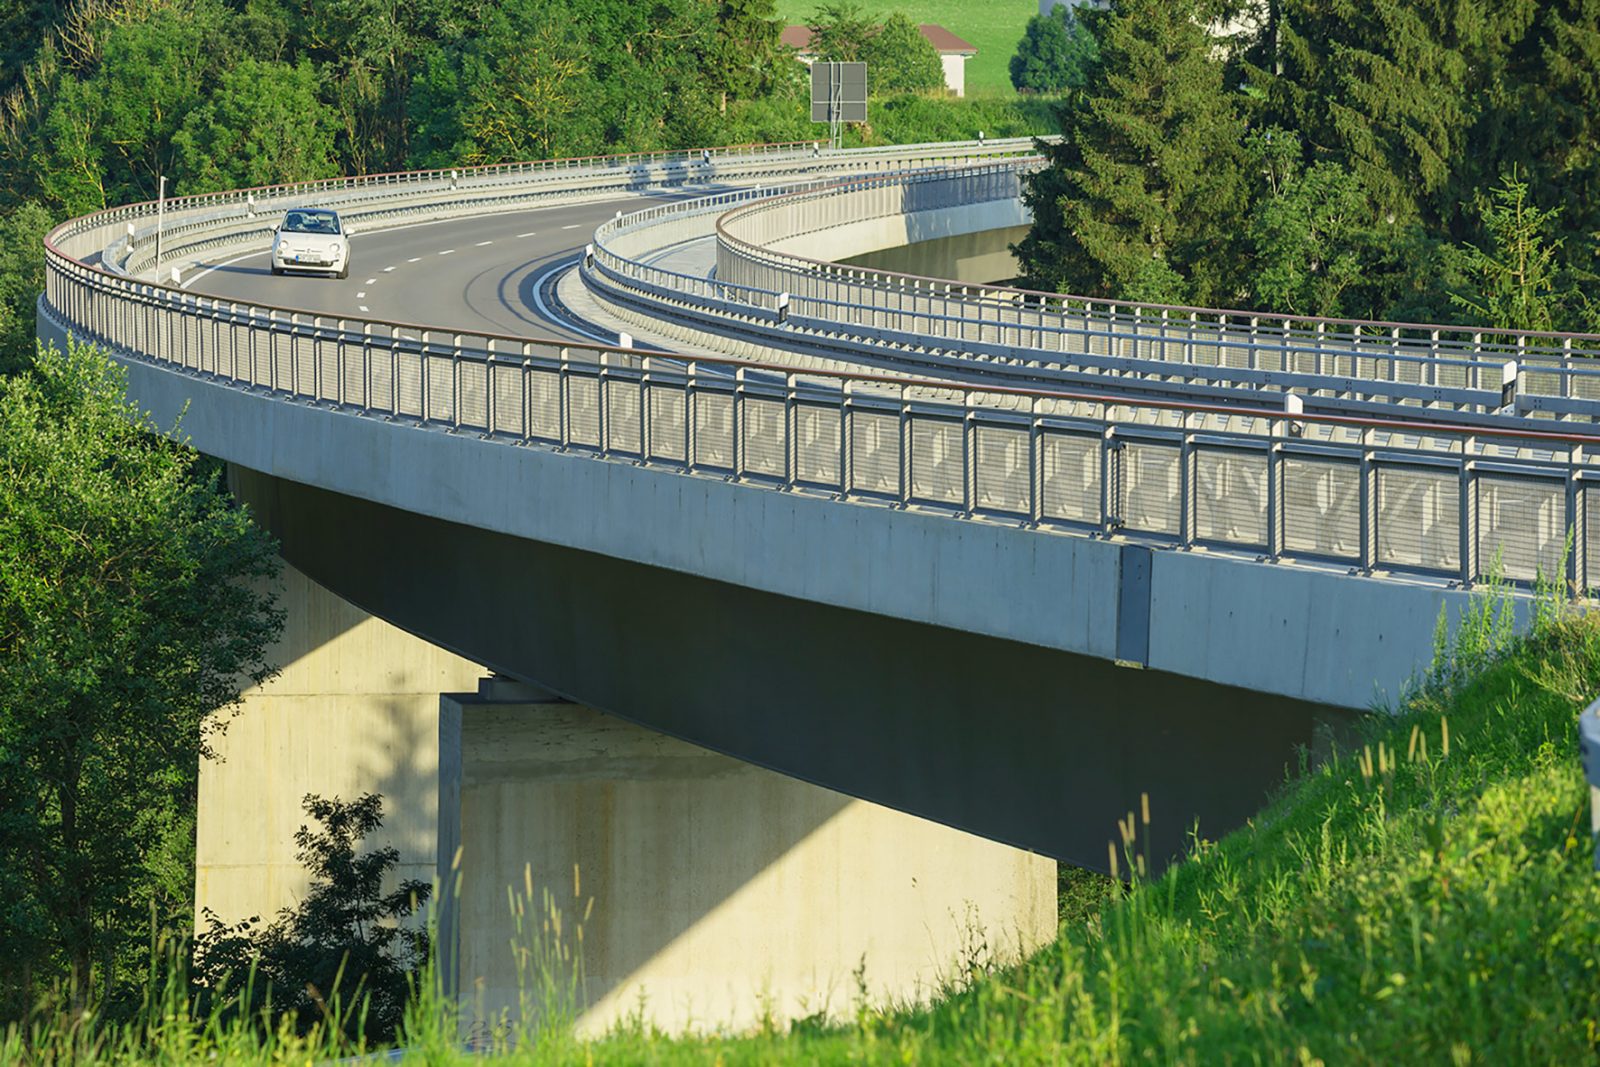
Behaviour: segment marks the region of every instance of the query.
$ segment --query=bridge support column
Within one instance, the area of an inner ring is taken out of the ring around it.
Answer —
[[[201,760],[196,841],[196,918],[203,930],[208,907],[227,923],[256,915],[269,922],[280,908],[300,901],[310,880],[295,856],[294,832],[309,821],[300,804],[307,793],[350,800],[367,790],[384,796],[384,826],[366,842],[370,846],[394,845],[401,853],[396,877],[433,880],[441,858],[437,831],[441,765],[439,691],[475,684],[483,669],[365,613],[286,565],[279,604],[287,612],[284,631],[269,660],[279,667],[278,677],[247,692],[237,713],[213,743],[218,759]]]
[[[509,941],[536,949],[548,908],[560,909],[566,947],[578,953],[584,978],[575,1011],[580,1032],[595,1033],[636,1015],[667,1031],[752,1028],[768,1018],[780,1024],[820,1012],[837,1016],[855,1010],[862,986],[874,1003],[928,996],[983,945],[988,959],[1009,960],[1054,938],[1057,928],[1055,862],[739,762],[576,704],[531,702],[490,681],[478,695],[445,696],[440,719],[460,722],[459,898],[451,908],[463,1024],[482,1036],[516,1022],[521,1010],[541,1010],[537,967],[519,972]],[[511,931],[511,910],[525,908],[522,935]]]

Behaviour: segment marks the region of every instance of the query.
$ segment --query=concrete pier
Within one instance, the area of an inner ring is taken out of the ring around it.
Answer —
[[[284,598],[289,621],[276,655],[282,673],[247,697],[201,774],[197,851],[197,915],[209,908],[227,922],[255,915],[266,919],[302,898],[308,881],[294,859],[293,832],[307,820],[299,805],[306,792],[349,799],[367,790],[384,794],[385,822],[367,845],[400,850],[398,877],[440,880],[441,956],[448,984],[459,990],[464,1030],[481,1035],[515,1025],[524,1011],[543,1012],[537,976],[513,948],[537,949],[549,904],[562,911],[561,943],[583,970],[570,1007],[579,1032],[595,1034],[631,1017],[667,1031],[732,1030],[854,1011],[863,990],[873,1004],[926,998],[975,956],[986,962],[1012,960],[1056,936],[1055,861],[730,759],[505,678],[481,679],[483,668],[428,645],[347,603],[290,568]]]

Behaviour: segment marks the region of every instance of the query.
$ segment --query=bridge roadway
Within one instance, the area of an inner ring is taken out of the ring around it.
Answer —
[[[520,377],[521,436],[467,421],[461,356],[421,354],[422,416],[379,416],[373,376],[389,366],[359,322],[389,319],[536,337],[556,331],[532,308],[532,282],[637,195],[358,233],[350,279],[271,278],[261,253],[223,252],[188,278],[188,293],[353,318],[360,344],[336,343],[338,400],[325,377],[306,394],[298,370],[263,390],[253,341],[241,369],[239,340],[268,322],[232,316],[224,334],[151,332],[144,324],[219,313],[74,270],[57,258],[40,312],[40,335],[59,340],[81,314],[119,351],[134,396],[165,425],[187,408],[183,430],[202,449],[231,463],[233,487],[277,536],[288,561],[369,612],[509,676],[793,776],[1086,866],[1104,866],[1108,829],[1148,791],[1158,815],[1152,839],[1156,855],[1178,851],[1195,819],[1210,834],[1246,818],[1294,750],[1340,711],[1390,695],[1426,654],[1439,606],[1463,599],[1438,580],[1349,576],[1347,564],[1275,566],[1238,551],[1165,552],[1103,531],[1074,533],[856,494],[848,473],[838,493],[752,475],[736,456],[731,473],[584,446],[563,415],[558,448],[536,443],[531,407],[547,379],[537,359],[500,365]],[[634,381],[617,380],[650,417],[676,395],[695,412],[716,396],[689,380]],[[317,352],[321,336],[277,332],[267,358],[277,367],[305,343]],[[558,380],[563,412],[586,379],[562,364]],[[366,374],[361,404],[343,403],[351,369]],[[452,415],[437,417],[425,383],[445,392]]]
[[[205,261],[190,272],[183,287],[190,292],[288,307],[332,315],[359,314],[379,320],[422,323],[467,331],[566,337],[577,342],[594,339],[571,329],[561,317],[541,314],[534,284],[582,248],[595,228],[620,210],[635,210],[645,204],[666,202],[667,197],[633,195],[614,200],[547,206],[524,211],[357,233],[351,242],[353,257],[350,277],[342,280],[313,275],[271,276],[267,249]]]

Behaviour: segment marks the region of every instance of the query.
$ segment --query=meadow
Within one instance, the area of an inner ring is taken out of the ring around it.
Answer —
[[[913,22],[939,24],[974,45],[978,53],[967,62],[966,83],[968,93],[1015,95],[1009,76],[1009,62],[1030,18],[1039,12],[1036,0],[994,0],[988,3],[975,3],[970,0],[863,0],[859,7],[870,15],[881,18],[897,10],[906,14]],[[777,0],[778,17],[791,24],[803,24],[818,6],[813,0]]]

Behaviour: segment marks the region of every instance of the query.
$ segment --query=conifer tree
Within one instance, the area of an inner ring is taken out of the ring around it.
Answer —
[[[1063,142],[1044,148],[1050,165],[1029,180],[1024,194],[1036,220],[1029,234],[1016,248],[1026,283],[1034,287],[1163,302],[1224,302],[1237,293],[1237,256],[1232,245],[1245,204],[1242,143],[1244,124],[1224,83],[1224,72],[1196,0],[1126,0],[1094,21],[1100,53],[1086,84],[1061,110]]]

